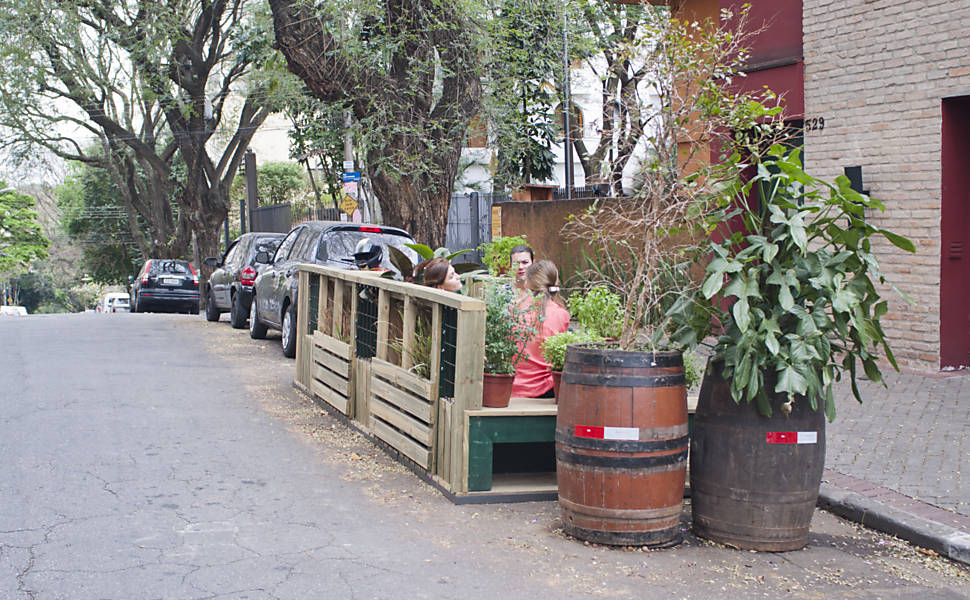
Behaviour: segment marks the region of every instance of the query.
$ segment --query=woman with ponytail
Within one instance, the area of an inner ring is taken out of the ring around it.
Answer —
[[[553,398],[553,379],[549,363],[545,361],[541,351],[542,345],[547,338],[568,329],[570,317],[560,293],[558,270],[555,264],[548,260],[539,260],[528,267],[525,273],[525,288],[532,293],[520,301],[520,307],[533,331],[533,335],[525,345],[525,358],[517,364],[512,393],[512,397],[532,397]]]

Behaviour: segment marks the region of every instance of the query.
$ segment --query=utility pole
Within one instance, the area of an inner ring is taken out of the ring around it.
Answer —
[[[571,100],[570,85],[570,69],[568,49],[567,20],[567,0],[563,0],[562,8],[563,16],[563,66],[564,70],[563,93],[564,137],[564,165],[566,184],[567,200],[571,200],[573,195],[573,167],[570,128],[570,104]]]
[[[243,207],[241,199],[240,214],[241,233],[247,233],[246,219],[248,213],[249,225],[248,230],[252,232],[253,226],[253,214],[257,205],[258,196],[257,193],[257,171],[255,154],[251,149],[247,149],[244,159],[246,180],[246,202],[248,206],[248,211]]]

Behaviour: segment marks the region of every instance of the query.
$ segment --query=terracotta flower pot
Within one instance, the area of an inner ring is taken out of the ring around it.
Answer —
[[[496,374],[484,373],[483,384],[483,407],[498,408],[508,407],[514,378],[514,374]]]

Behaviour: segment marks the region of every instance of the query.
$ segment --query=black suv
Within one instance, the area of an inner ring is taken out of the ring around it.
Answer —
[[[410,234],[401,229],[378,225],[332,221],[312,221],[298,225],[286,235],[269,264],[258,275],[254,284],[254,297],[250,312],[250,334],[253,339],[265,338],[267,328],[280,329],[282,333],[283,354],[288,357],[296,356],[296,315],[298,284],[296,266],[301,263],[310,263],[345,269],[370,268],[393,269],[386,246],[393,246],[405,253],[413,262],[417,262],[417,253],[404,244],[415,243]],[[268,259],[268,256],[258,256],[257,260]]]
[[[273,254],[285,235],[281,233],[252,232],[244,234],[232,242],[222,258],[208,257],[203,261],[208,265],[217,268],[209,278],[206,288],[206,317],[208,321],[218,321],[222,312],[230,312],[230,323],[233,328],[244,328],[249,315],[252,296],[253,284],[258,273],[255,258],[258,251]]]
[[[199,279],[194,269],[188,261],[173,259],[148,259],[135,277],[129,277],[130,287],[129,291],[131,312],[144,312],[150,309],[166,308],[193,314],[199,314]]]

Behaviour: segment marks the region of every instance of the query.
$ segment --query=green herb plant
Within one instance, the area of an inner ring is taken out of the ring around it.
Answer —
[[[598,335],[593,334],[585,330],[570,330],[558,333],[547,338],[542,345],[542,353],[546,361],[550,363],[550,370],[562,372],[567,348],[570,344],[585,343],[591,343],[603,341],[603,337]]]
[[[510,264],[510,254],[511,249],[518,245],[527,244],[526,235],[517,236],[499,237],[485,243],[480,246],[484,253],[484,263],[490,275],[495,276],[503,276],[509,274]]]
[[[573,322],[579,326],[592,337],[617,339],[620,335],[623,322],[623,307],[620,295],[612,291],[603,283],[592,288],[584,294],[575,292],[567,299],[568,308]]]
[[[871,224],[865,213],[884,210],[882,202],[851,190],[848,178],[839,175],[832,185],[809,175],[802,168],[801,151],[772,146],[757,167],[757,174],[748,182],[737,180],[719,208],[706,217],[706,240],[698,250],[711,257],[699,295],[679,299],[668,312],[674,325],[673,340],[692,347],[714,332],[717,336],[713,359],[723,363],[723,373],[735,401],[756,402],[760,414],[772,415],[772,399],[777,393],[784,400],[779,409],[788,414],[795,399],[806,399],[815,411],[821,398],[828,420],[836,418],[832,385],[847,375],[856,400],[862,401],[855,381],[859,365],[871,381],[883,380],[877,361],[880,350],[893,367],[899,370],[879,321],[889,308],[874,284],[886,284],[871,243],[878,234],[903,251],[915,252],[912,241]],[[756,190],[759,201],[747,201]]]
[[[515,301],[513,289],[492,281],[486,284],[485,296],[486,310],[484,372],[492,374],[514,374],[516,365],[525,357],[524,346],[534,333],[528,323],[527,316]]]

